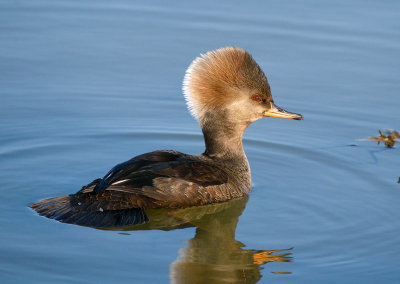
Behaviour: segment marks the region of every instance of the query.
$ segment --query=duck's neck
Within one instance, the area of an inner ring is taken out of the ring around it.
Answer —
[[[238,123],[229,118],[229,114],[224,112],[220,113],[207,113],[206,117],[200,121],[205,141],[206,149],[204,155],[214,159],[227,160],[235,160],[238,162],[242,161],[247,163],[247,159],[243,149],[242,138],[243,134],[249,123]]]
[[[242,190],[250,190],[251,186],[251,176],[250,167],[246,156],[244,152],[242,141],[242,137],[245,130],[250,123],[238,122],[229,115],[229,113],[218,113],[210,113],[204,118],[199,121],[203,132],[206,149],[203,155],[223,165],[224,169],[230,172],[239,185],[243,186]]]

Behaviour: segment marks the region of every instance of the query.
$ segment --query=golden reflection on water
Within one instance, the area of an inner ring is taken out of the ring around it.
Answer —
[[[198,207],[170,210],[151,210],[147,212],[150,222],[146,224],[123,228],[123,230],[149,230],[153,229],[170,230],[188,227],[196,227],[195,237],[187,241],[187,247],[180,249],[178,258],[170,266],[170,278],[172,283],[257,283],[262,276],[260,271],[267,262],[288,262],[292,260],[290,249],[260,250],[244,249],[245,245],[235,239],[235,233],[239,217],[245,208],[248,197],[232,200],[228,202]],[[278,274],[290,274],[290,272],[272,272]]]

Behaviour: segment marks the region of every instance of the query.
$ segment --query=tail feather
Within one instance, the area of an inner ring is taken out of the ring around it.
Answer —
[[[135,208],[119,210],[104,210],[88,211],[88,207],[82,206],[74,200],[74,195],[66,195],[43,200],[30,205],[31,208],[36,211],[39,215],[65,223],[74,224],[83,226],[103,228],[106,227],[118,227],[142,224],[148,222],[149,220],[144,210],[139,208]]]

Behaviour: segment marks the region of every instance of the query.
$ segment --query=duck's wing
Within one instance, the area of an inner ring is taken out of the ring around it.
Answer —
[[[156,151],[139,156],[116,166],[102,179],[96,179],[75,194],[61,196],[40,201],[31,205],[39,214],[62,222],[95,227],[115,227],[145,223],[148,219],[144,209],[166,207],[183,207],[206,204],[226,200],[236,196],[232,196],[232,191],[225,185],[228,181],[228,176],[222,168],[190,158],[186,155],[175,151]]]
[[[148,173],[143,172],[145,167],[150,167],[156,164],[163,163],[170,163],[182,158],[185,154],[175,151],[165,150],[161,150],[139,155],[125,162],[119,164],[114,167],[101,179],[97,179],[82,188],[81,192],[85,192],[92,191],[96,193],[104,192],[103,191],[112,185],[120,184],[130,180],[137,180],[137,186],[143,185],[148,183],[149,179],[151,180],[152,175]]]
[[[228,182],[228,176],[223,169],[211,164],[197,160],[192,160],[182,153],[169,151],[156,151],[139,156],[116,166],[102,179],[98,179],[83,188],[77,194],[82,204],[83,200],[95,209],[99,207],[110,210],[137,208],[182,207],[212,203],[232,198],[227,191],[212,191],[217,186],[222,186]]]

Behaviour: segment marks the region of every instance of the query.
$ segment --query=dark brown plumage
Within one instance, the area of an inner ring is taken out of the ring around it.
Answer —
[[[85,186],[75,194],[56,197],[40,201],[30,206],[39,214],[62,222],[95,227],[110,227],[140,224],[148,221],[145,209],[162,208],[179,208],[221,202],[247,195],[251,188],[251,177],[249,165],[242,144],[242,135],[250,123],[265,116],[271,116],[296,119],[302,119],[301,115],[290,113],[276,107],[273,102],[268,82],[262,70],[248,53],[242,49],[229,47],[210,52],[195,60],[188,69],[184,81],[184,94],[192,113],[198,120],[205,138],[206,150],[202,155],[189,155],[169,150],[156,151],[138,156],[116,166],[101,179],[97,179]]]

